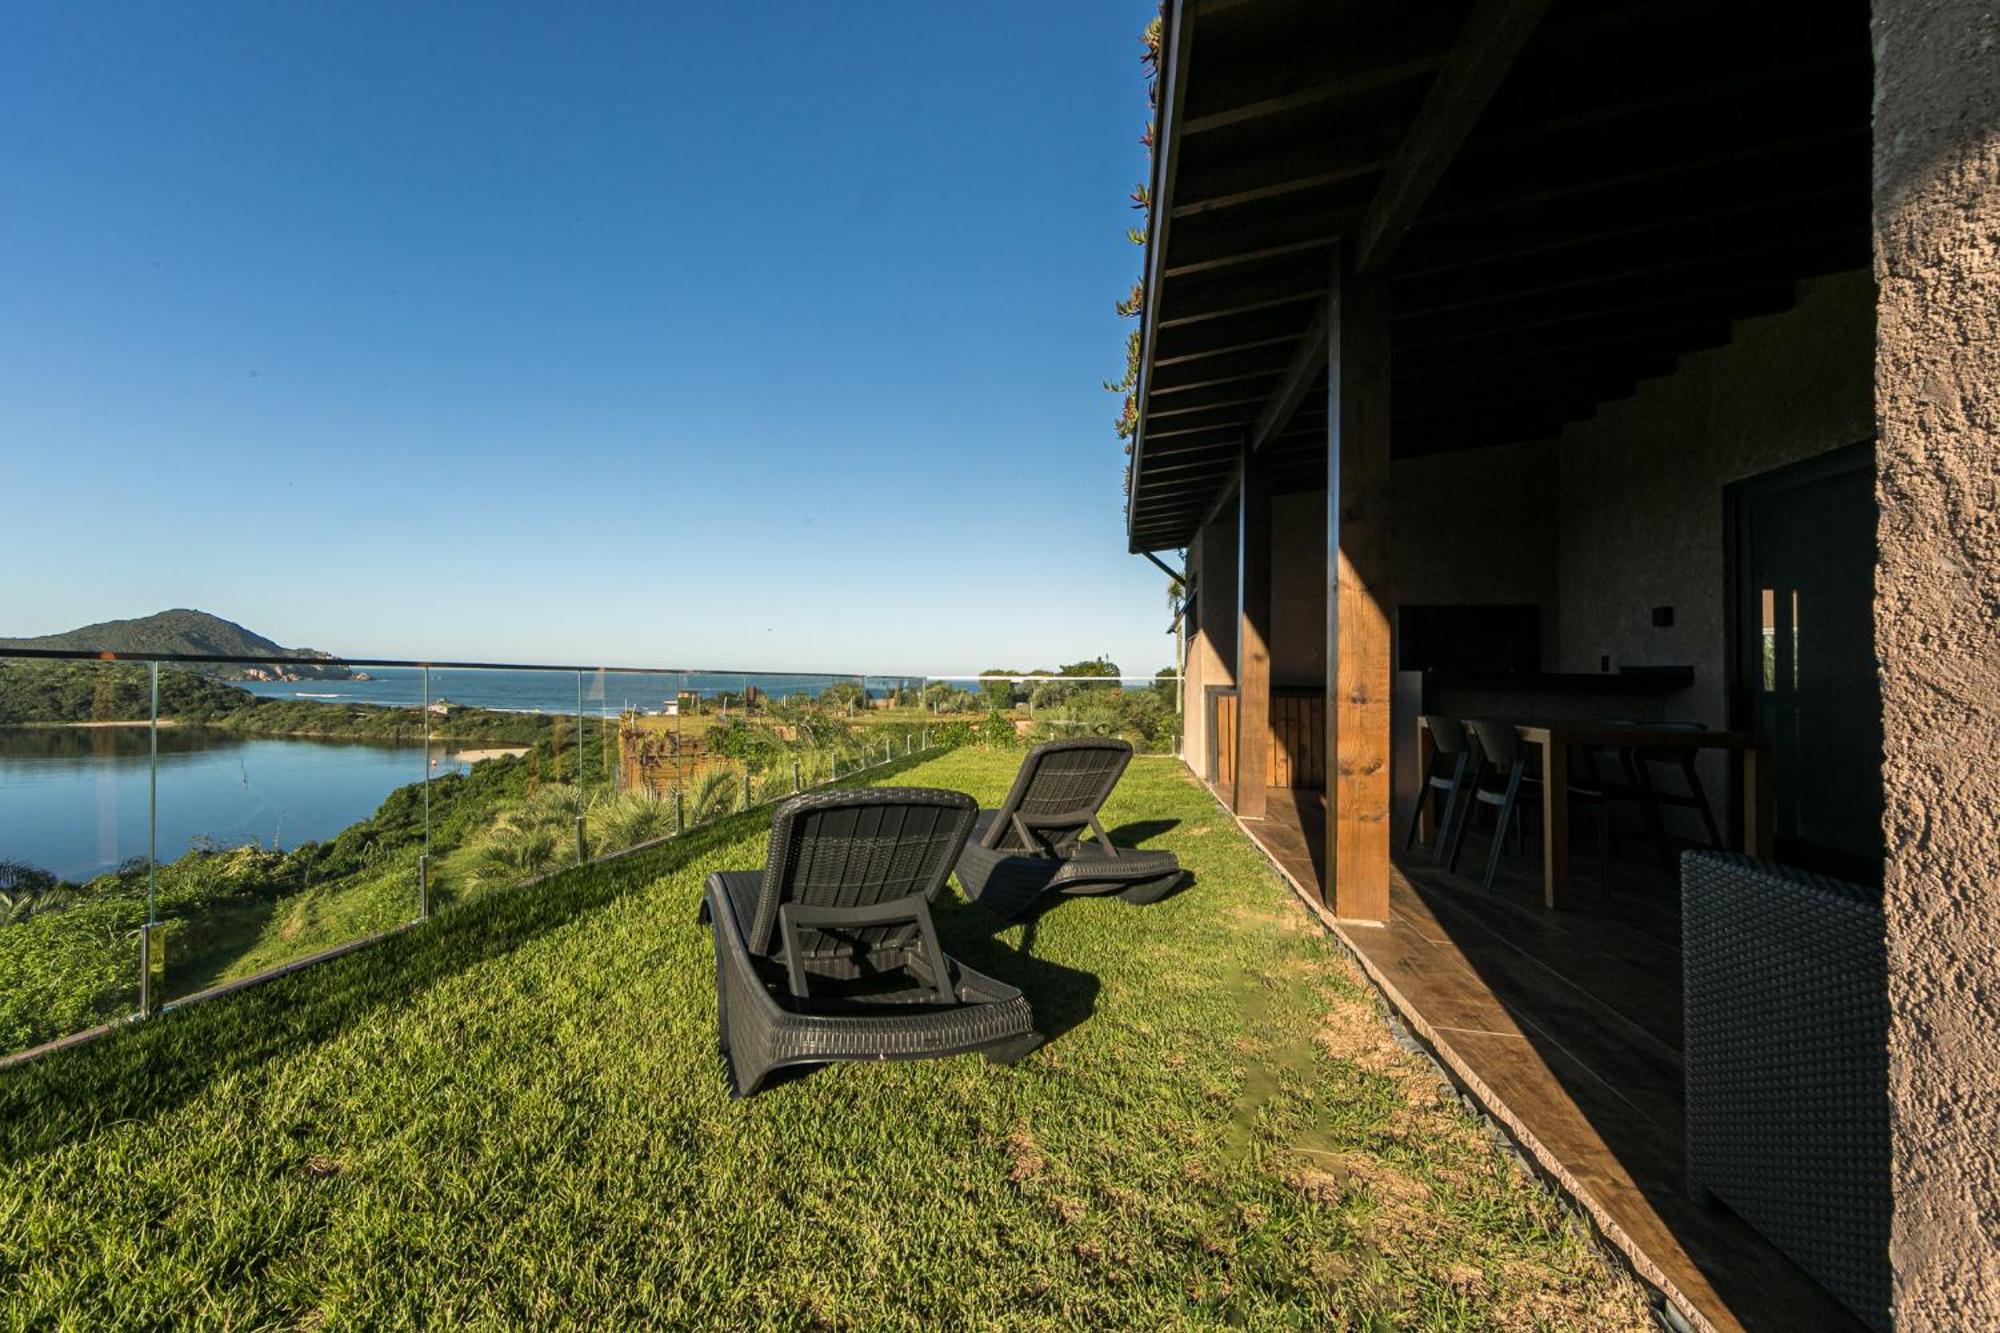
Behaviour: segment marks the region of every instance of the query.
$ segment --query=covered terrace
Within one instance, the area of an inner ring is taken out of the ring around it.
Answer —
[[[1686,1194],[1679,848],[1715,841],[1880,888],[1882,873],[1882,729],[1871,614],[1876,555],[1869,7],[1434,0],[1391,6],[1282,0],[1180,0],[1166,7],[1128,531],[1133,552],[1185,553],[1187,764],[1221,796],[1412,1026],[1695,1327],[1843,1327],[1855,1317],[1749,1225]],[[1563,769],[1590,751],[1634,757],[1676,800],[1607,800],[1609,864],[1554,800],[1520,807],[1526,835],[1483,890],[1489,823],[1473,821],[1454,870],[1435,863],[1432,811],[1418,813],[1429,716],[1496,720],[1524,741],[1551,793],[1584,785]]]

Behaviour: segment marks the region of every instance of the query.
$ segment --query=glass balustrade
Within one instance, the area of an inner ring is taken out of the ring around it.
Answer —
[[[828,784],[887,782],[938,749],[968,742],[1003,746],[1077,735],[1124,735],[1142,749],[1170,750],[1179,728],[1171,679],[999,682],[909,675],[543,667],[317,660],[130,659],[0,650],[0,1058],[165,1009],[365,944],[487,895],[538,883],[586,861],[633,852]]]

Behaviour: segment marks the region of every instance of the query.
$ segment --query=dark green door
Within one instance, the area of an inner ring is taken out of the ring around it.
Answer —
[[[1883,853],[1881,701],[1874,654],[1873,583],[1877,547],[1872,446],[1857,446],[1732,486],[1735,721],[1772,737],[1776,849],[1779,860],[1866,883],[1879,883]]]

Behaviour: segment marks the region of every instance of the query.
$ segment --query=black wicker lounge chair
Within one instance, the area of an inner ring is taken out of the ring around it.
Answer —
[[[775,813],[766,866],[760,871],[718,872],[708,877],[701,919],[712,926],[717,963],[718,1035],[736,1097],[753,1093],[779,1068],[844,1060],[914,1059],[981,1051],[997,1062],[1011,1062],[1039,1045],[1029,1004],[1020,991],[962,966],[942,952],[929,910],[971,828],[977,807],[968,795],[942,790],[881,788],[816,792],[788,800]]]
[[[966,896],[1007,920],[1019,916],[1047,892],[1080,895],[1115,893],[1131,903],[1153,903],[1173,890],[1183,874],[1172,852],[1118,848],[1096,819],[1098,810],[1114,788],[1133,755],[1131,746],[1122,740],[1093,738],[1044,743],[1028,754],[1005,801],[998,809],[981,813],[955,869]],[[1081,839],[1086,830],[1096,835],[1089,841]]]

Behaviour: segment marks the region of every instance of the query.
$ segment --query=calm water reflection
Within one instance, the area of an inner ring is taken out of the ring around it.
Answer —
[[[225,844],[255,843],[287,849],[329,837],[373,813],[392,789],[424,778],[422,748],[310,739],[247,739],[226,733],[175,727],[159,731],[159,856],[171,861],[204,837]],[[0,859],[23,861],[76,880],[100,873],[147,851],[148,737],[145,727],[0,728]],[[464,770],[466,765],[440,753],[433,774]]]

